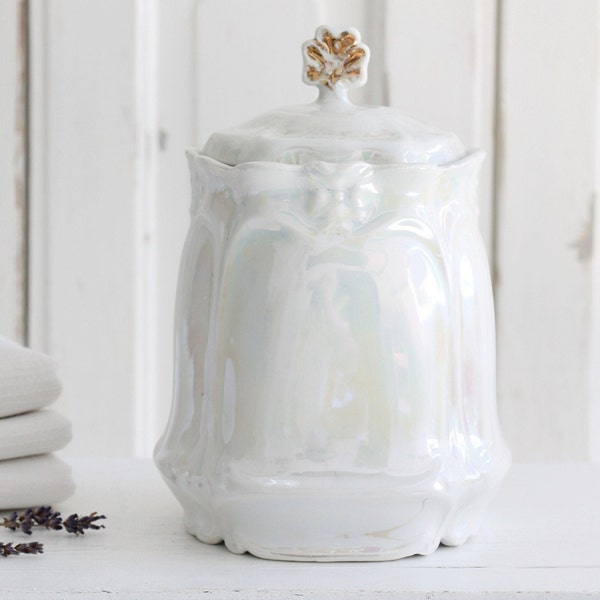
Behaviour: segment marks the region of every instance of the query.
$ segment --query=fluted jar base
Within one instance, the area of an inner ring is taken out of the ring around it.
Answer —
[[[300,561],[381,561],[431,553],[441,544],[449,546],[459,546],[478,531],[482,512],[493,495],[507,467],[507,462],[491,472],[473,479],[450,484],[439,478],[414,484],[388,476],[363,476],[352,474],[321,474],[317,477],[300,477],[293,480],[235,481],[235,490],[209,491],[209,487],[198,478],[183,474],[165,478],[184,508],[185,529],[204,543],[215,544],[223,541],[231,552],[239,554],[247,552],[265,559]]]

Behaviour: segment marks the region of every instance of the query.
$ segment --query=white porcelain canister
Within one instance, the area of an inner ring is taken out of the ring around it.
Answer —
[[[174,401],[170,420],[154,454],[159,470],[184,508],[186,530],[208,544],[223,541],[232,552],[289,560],[383,560],[430,553],[440,544],[459,545],[477,530],[483,508],[507,470],[511,458],[500,434],[496,410],[494,316],[488,265],[477,224],[476,184],[483,152],[467,152],[455,135],[445,133],[384,107],[354,106],[346,98],[349,86],[364,83],[369,53],[356,30],[321,27],[304,47],[305,81],[319,86],[319,99],[313,104],[273,111],[237,128],[212,135],[203,151],[188,151],[193,193],[190,229],[182,257],[176,313]]]

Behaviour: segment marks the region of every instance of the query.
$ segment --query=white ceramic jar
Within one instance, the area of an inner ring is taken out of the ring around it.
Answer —
[[[176,313],[174,401],[170,420],[154,454],[159,470],[184,508],[186,529],[208,544],[223,541],[234,552],[287,560],[384,560],[431,552],[440,544],[459,545],[477,530],[483,509],[507,470],[510,458],[499,429],[496,410],[493,302],[487,261],[477,224],[476,186],[482,151],[467,152],[458,139],[384,107],[353,106],[346,97],[349,86],[364,83],[369,53],[356,30],[321,27],[305,47],[305,81],[319,85],[319,98],[314,104],[275,110],[231,131],[213,134],[203,151],[188,151],[193,190],[192,221],[182,258]]]

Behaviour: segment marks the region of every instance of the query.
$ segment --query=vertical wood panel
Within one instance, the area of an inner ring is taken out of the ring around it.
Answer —
[[[239,124],[277,106],[299,104],[313,100],[317,94],[315,88],[302,83],[302,69],[301,44],[312,36],[318,24],[318,13],[315,1],[279,0],[261,0],[257,3],[240,0],[229,0],[226,6],[219,0],[204,0],[199,4],[197,38],[197,144],[203,145],[210,133]],[[258,13],[269,18],[257,18]]]
[[[154,139],[157,155],[156,159],[155,240],[157,260],[156,285],[156,368],[148,374],[149,384],[154,386],[151,427],[146,431],[145,454],[150,454],[157,439],[164,429],[171,405],[173,361],[173,335],[175,292],[181,251],[189,223],[190,187],[184,149],[200,144],[196,138],[197,102],[197,15],[199,0],[184,0],[174,3],[159,2],[158,7],[158,39],[156,85],[157,109],[157,127]]]
[[[134,41],[133,69],[135,74],[134,102],[132,108],[135,121],[135,170],[133,219],[134,287],[132,303],[134,327],[133,354],[131,358],[135,375],[132,413],[133,427],[130,435],[133,441],[133,453],[137,456],[146,456],[150,454],[154,437],[155,408],[157,401],[157,387],[159,368],[158,325],[159,321],[157,222],[158,212],[158,160],[159,132],[157,123],[159,102],[158,58],[159,24],[158,0],[134,0],[133,11]]]
[[[0,95],[0,334],[21,342],[25,341],[26,276],[26,94],[27,4],[25,0],[3,0],[0,4],[0,81],[2,85]]]
[[[598,370],[598,364],[590,364],[590,321],[593,271],[598,267],[593,244],[594,189],[597,185],[598,153],[598,131],[594,124],[598,115],[599,3],[594,0],[531,0],[527,2],[504,0],[501,27],[501,112],[498,203],[497,302],[499,355],[499,388],[501,415],[507,439],[517,458],[540,459],[580,459],[589,456],[589,421],[592,401],[597,407],[598,398],[589,399],[589,369]]]
[[[590,354],[587,366],[589,391],[588,404],[589,415],[587,432],[588,440],[588,458],[595,461],[600,461],[600,208],[597,203],[600,196],[600,59],[597,64],[596,85],[596,96],[598,100],[596,105],[595,140],[595,154],[596,160],[595,173],[592,250],[592,263],[590,268],[592,280],[591,309],[591,325],[589,330],[590,340]],[[600,47],[600,27],[597,42]]]
[[[588,382],[589,386],[589,396],[588,400],[589,414],[588,424],[589,458],[595,461],[600,461],[600,208],[598,204],[600,197],[600,57],[596,65],[595,85],[596,93],[596,103],[593,152],[595,157],[593,226],[591,274],[592,278],[592,290],[591,325],[590,329],[591,343],[590,354],[588,366],[589,374]],[[600,55],[600,8],[598,8],[598,31],[596,41],[596,55]]]
[[[492,247],[493,175],[494,160],[496,0],[421,0],[394,0],[387,3],[385,39],[387,52],[386,69],[390,103],[412,117],[428,122],[442,129],[457,133],[467,147],[482,147],[486,153],[480,184],[480,227],[490,256]]]
[[[600,196],[600,101],[597,105],[596,118],[596,140],[595,153],[597,158],[596,163],[593,226],[593,253],[591,269],[592,282],[591,307],[591,325],[589,330],[590,340],[590,353],[587,365],[589,390],[588,399],[588,425],[586,433],[588,440],[588,458],[595,461],[600,461],[600,251],[600,208],[597,203]],[[600,64],[599,63],[597,79],[597,98],[600,100]]]
[[[32,83],[32,154],[31,339],[34,346],[52,354],[59,361],[64,389],[58,407],[73,420],[74,439],[68,450],[72,453],[104,456],[132,454],[135,444],[135,398],[138,391],[136,328],[137,245],[143,242],[136,238],[138,141],[136,126],[135,3],[116,0],[102,1],[37,0],[32,3],[33,18],[32,53],[34,79]]]

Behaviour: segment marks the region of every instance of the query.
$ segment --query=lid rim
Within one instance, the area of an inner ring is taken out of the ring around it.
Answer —
[[[390,107],[353,105],[346,94],[351,87],[360,86],[366,82],[370,51],[367,45],[362,43],[360,32],[352,27],[335,27],[323,25],[318,27],[313,38],[302,45],[304,83],[319,87],[319,97],[313,102],[301,106],[283,107],[258,116],[246,123],[226,131],[213,133],[205,144],[203,153],[230,166],[250,162],[304,163],[312,158],[311,153],[328,162],[340,163],[365,153],[372,157],[379,153],[377,164],[382,162],[437,165],[448,164],[466,155],[466,148],[454,133],[445,132],[405,115]],[[300,147],[308,155],[292,155]]]
[[[228,170],[242,170],[251,167],[276,167],[282,170],[297,171],[303,170],[315,165],[337,167],[363,165],[376,170],[394,169],[405,170],[421,170],[444,171],[459,168],[476,160],[483,161],[486,154],[483,149],[475,147],[467,150],[464,155],[448,163],[440,164],[421,162],[396,162],[376,163],[358,160],[341,162],[337,161],[318,160],[297,164],[287,163],[279,161],[255,160],[232,164],[221,161],[205,153],[199,148],[189,148],[184,152],[189,159],[202,159]]]

